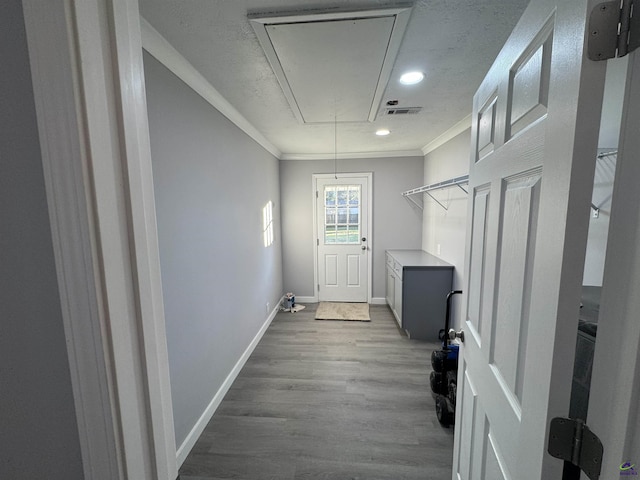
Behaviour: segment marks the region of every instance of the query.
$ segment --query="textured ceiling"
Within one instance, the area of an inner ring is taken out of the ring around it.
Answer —
[[[419,150],[471,113],[472,96],[526,6],[529,0],[419,0],[414,2],[411,17],[386,90],[382,98],[383,105],[389,100],[398,100],[400,107],[424,107],[419,114],[394,117],[378,116],[374,123],[362,122],[340,124],[337,130],[337,146],[339,154]],[[247,15],[276,15],[341,10],[354,10],[406,6],[407,2],[364,0],[352,1],[272,0],[140,0],[141,15],[166,39],[258,130],[284,155],[321,154],[332,156],[335,148],[334,124],[304,125],[299,123],[292,111],[251,26]],[[401,86],[397,80],[406,70],[421,70],[426,74],[424,82],[414,86]],[[388,137],[375,137],[374,132],[383,126],[392,131]]]

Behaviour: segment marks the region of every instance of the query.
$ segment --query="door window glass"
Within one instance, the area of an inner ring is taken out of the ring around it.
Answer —
[[[325,213],[324,244],[360,244],[360,238],[361,185],[337,185],[335,186],[325,186],[324,193],[324,211]]]

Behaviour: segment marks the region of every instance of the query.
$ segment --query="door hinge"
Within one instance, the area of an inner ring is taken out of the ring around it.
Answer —
[[[316,198],[319,198],[319,193],[316,189],[316,193],[315,191],[316,195]]]
[[[320,290],[320,284],[317,285],[318,291]]]
[[[567,461],[581,469],[591,480],[598,480],[600,476],[603,452],[603,446],[600,440],[581,419],[553,418],[551,422],[549,432],[548,453],[554,457]]]
[[[317,246],[319,246],[319,239],[317,239]]]
[[[616,0],[597,4],[590,13],[588,25],[588,44],[587,53],[589,59],[597,61],[618,57],[622,57],[635,50],[640,44],[640,12],[633,13],[633,0]]]

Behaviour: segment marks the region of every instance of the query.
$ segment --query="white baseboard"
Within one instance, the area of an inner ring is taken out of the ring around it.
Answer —
[[[301,304],[310,303],[318,303],[318,298],[316,297],[310,297],[296,296],[296,303],[303,303]],[[375,305],[385,305],[387,300],[383,297],[373,297],[371,300],[370,304]]]
[[[310,303],[318,303],[318,298],[316,297],[302,296],[298,296],[296,295],[295,299],[296,303],[303,303],[301,304]]]
[[[178,468],[180,468],[201,435],[236,378],[275,317],[284,298],[284,295],[277,303],[277,307],[274,308],[264,323],[224,381],[203,413],[178,449],[176,453]]]

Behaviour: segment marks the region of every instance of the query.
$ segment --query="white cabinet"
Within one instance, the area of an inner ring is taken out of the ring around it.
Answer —
[[[447,294],[452,290],[453,266],[428,253],[421,250],[388,250],[386,254],[386,300],[394,315],[399,326],[404,329],[410,338],[438,341],[438,330],[444,327]]]
[[[387,264],[386,271],[387,269],[386,288],[386,300],[394,315],[399,326],[402,327],[402,322],[401,318],[402,314],[402,281],[396,273],[392,265]]]
[[[386,283],[386,301],[392,310],[393,311],[395,303],[395,282],[393,274],[393,269],[388,264],[386,267],[386,276],[387,274]]]

